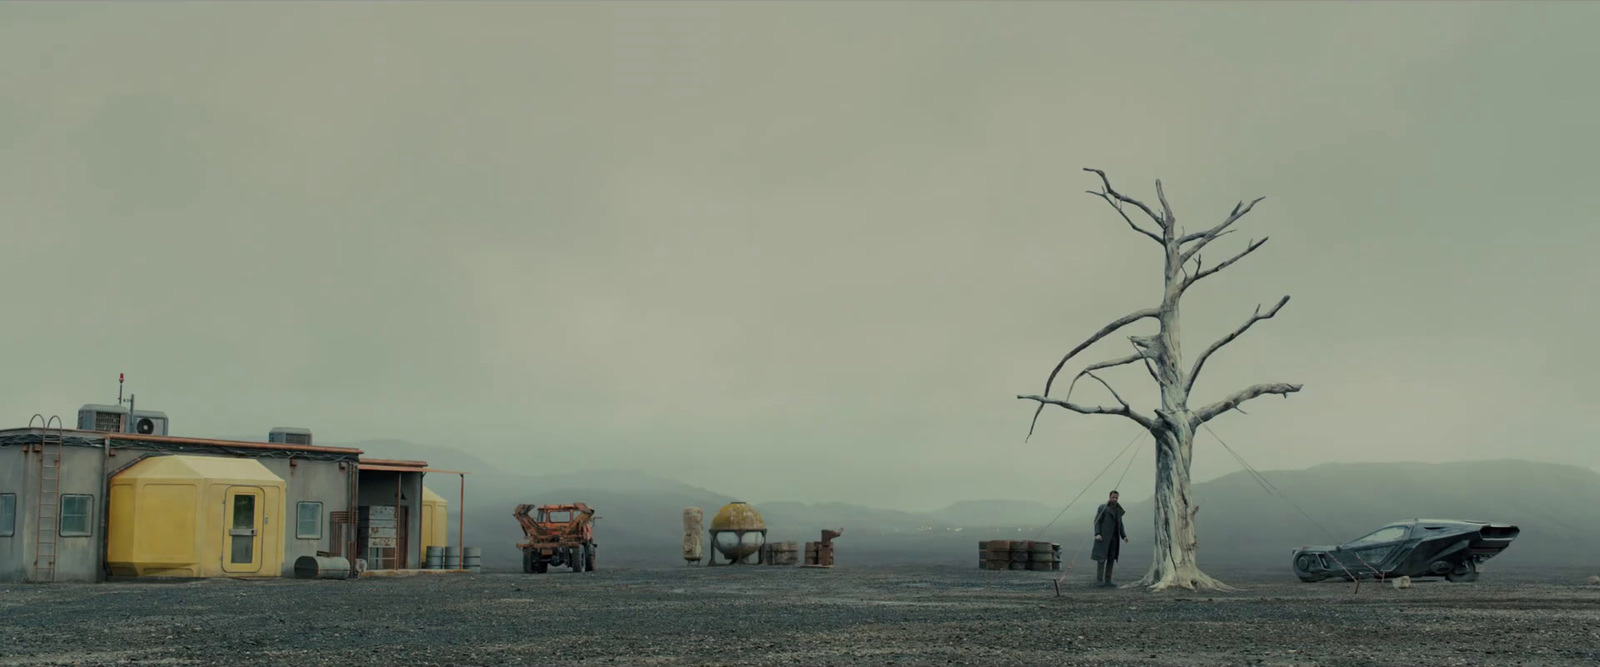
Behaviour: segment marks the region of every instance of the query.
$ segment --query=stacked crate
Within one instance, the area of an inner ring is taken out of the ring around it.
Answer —
[[[1059,571],[1061,566],[1060,544],[1041,541],[980,541],[980,569],[999,570]]]

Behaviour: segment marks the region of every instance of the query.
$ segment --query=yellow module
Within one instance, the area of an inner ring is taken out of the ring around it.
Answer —
[[[177,455],[147,457],[116,476],[110,484],[107,564],[114,576],[227,577],[280,576],[283,562],[285,482],[254,459]]]
[[[424,553],[428,547],[448,547],[448,502],[441,496],[424,486],[423,489],[421,534]]]

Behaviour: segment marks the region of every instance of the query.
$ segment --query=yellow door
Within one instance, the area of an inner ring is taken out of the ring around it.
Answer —
[[[262,559],[261,554],[263,521],[262,502],[264,491],[258,487],[230,487],[226,492],[224,521],[225,533],[223,549],[223,571],[230,573],[255,573],[261,569]]]

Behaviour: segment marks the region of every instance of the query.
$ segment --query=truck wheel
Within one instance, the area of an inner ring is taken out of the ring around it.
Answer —
[[[541,561],[535,563],[533,566],[533,572],[536,574],[545,574],[548,570],[548,563]]]
[[[596,554],[596,549],[592,546],[585,550],[587,551],[585,566],[585,570],[591,572],[595,570]]]
[[[523,573],[534,573],[533,553],[524,550],[523,555]]]
[[[579,573],[583,572],[584,560],[579,549],[575,547],[570,549],[567,555],[571,570],[575,573]]]

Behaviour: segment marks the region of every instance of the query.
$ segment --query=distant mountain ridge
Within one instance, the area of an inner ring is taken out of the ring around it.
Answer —
[[[977,541],[993,539],[1042,539],[1061,543],[1066,554],[1086,553],[1087,527],[1094,504],[1082,500],[1068,511],[1036,502],[1004,499],[962,500],[932,512],[909,512],[833,502],[814,503],[738,498],[638,471],[604,470],[532,475],[514,472],[462,451],[393,440],[376,440],[342,444],[359,447],[378,457],[427,460],[432,466],[468,471],[466,530],[468,543],[482,547],[486,568],[516,567],[514,543],[522,537],[510,510],[523,502],[585,502],[598,509],[602,563],[633,567],[680,566],[681,510],[699,506],[709,518],[723,503],[748,499],[767,519],[770,540],[815,541],[819,530],[845,528],[838,547],[841,564],[945,563],[955,567],[976,567]],[[1524,531],[1512,548],[1492,562],[1492,567],[1600,566],[1600,473],[1586,467],[1509,459],[1442,463],[1325,463],[1301,470],[1261,471],[1282,496],[1272,494],[1247,473],[1239,472],[1192,485],[1192,493],[1202,508],[1197,517],[1201,564],[1286,570],[1289,549],[1306,544],[1325,544],[1353,539],[1391,521],[1422,517],[1471,519],[1518,524]],[[1123,551],[1127,568],[1145,567],[1149,557],[1152,505],[1146,500],[1129,503],[1127,522],[1132,541]],[[429,484],[451,501],[452,527],[456,521],[455,480],[447,476]]]

